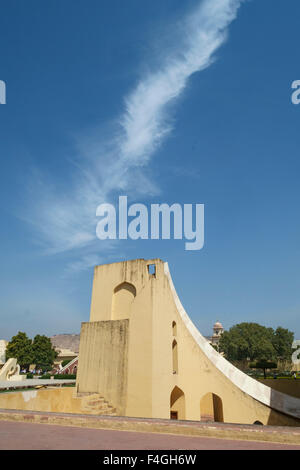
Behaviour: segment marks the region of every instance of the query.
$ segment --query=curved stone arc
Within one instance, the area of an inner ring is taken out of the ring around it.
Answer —
[[[6,361],[0,372],[0,381],[4,380],[8,381],[13,380],[22,380],[22,376],[20,376],[20,367],[17,362],[17,358],[11,358]]]
[[[184,324],[201,350],[217,369],[224,375],[237,387],[242,391],[256,400],[275,410],[293,417],[300,418],[300,399],[279,392],[259,382],[245,374],[229,362],[216,351],[201,334],[189,317],[182,305],[173,283],[168,264],[166,261],[164,264],[164,273],[168,280],[170,289],[178,312]]]

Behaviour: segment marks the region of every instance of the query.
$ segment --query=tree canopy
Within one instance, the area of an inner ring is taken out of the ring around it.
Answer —
[[[223,352],[228,360],[239,361],[243,360],[258,361],[266,360],[275,361],[279,359],[289,360],[292,355],[292,345],[294,337],[294,333],[279,326],[276,330],[254,323],[241,323],[234,326],[222,334],[219,345],[219,350]]]
[[[23,332],[18,332],[17,336],[13,336],[10,342],[8,343],[6,351],[6,358],[16,358],[21,367],[27,367],[33,363],[40,367],[51,367],[57,354],[52,345],[50,338],[43,335],[36,335],[33,341]]]
[[[6,359],[16,358],[21,367],[26,367],[30,365],[33,361],[34,357],[33,356],[32,344],[32,340],[27,337],[26,333],[22,332],[18,332],[18,334],[12,337],[11,341],[8,344],[6,350]]]
[[[273,345],[276,351],[278,359],[288,360],[291,358],[292,352],[292,346],[294,339],[294,333],[288,330],[281,327],[278,327],[274,333],[273,341]]]
[[[54,360],[57,356],[57,353],[53,347],[50,338],[43,335],[36,335],[33,341],[32,346],[34,361],[35,364],[40,367],[47,366],[49,367],[53,364]]]

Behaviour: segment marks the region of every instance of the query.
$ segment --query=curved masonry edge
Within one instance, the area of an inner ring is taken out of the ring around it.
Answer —
[[[206,356],[222,374],[226,376],[229,380],[243,392],[265,405],[277,411],[299,419],[300,417],[300,399],[278,392],[248,376],[234,366],[218,353],[201,334],[189,317],[181,303],[173,283],[168,264],[166,261],[164,264],[164,272],[168,280],[175,304],[180,315],[186,327],[202,351]]]

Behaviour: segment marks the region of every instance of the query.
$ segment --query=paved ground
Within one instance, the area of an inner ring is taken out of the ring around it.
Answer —
[[[136,450],[141,449],[152,450],[256,450],[300,450],[300,446],[258,442],[226,440],[211,438],[179,436],[149,433],[142,433],[82,428],[17,422],[0,421],[0,450],[71,450],[75,449],[82,450]]]

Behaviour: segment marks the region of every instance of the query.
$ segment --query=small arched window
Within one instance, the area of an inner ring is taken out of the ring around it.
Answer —
[[[173,370],[173,374],[178,374],[178,347],[177,342],[175,339],[172,344],[172,356]]]
[[[178,336],[177,335],[177,325],[175,321],[173,321],[172,326],[172,332],[174,337]]]

